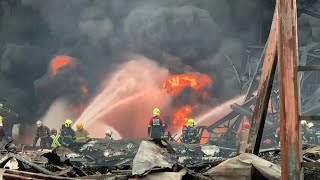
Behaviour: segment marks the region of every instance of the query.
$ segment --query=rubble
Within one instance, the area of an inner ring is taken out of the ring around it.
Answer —
[[[234,153],[226,157],[224,153],[224,148],[212,145],[186,144],[156,140],[148,140],[130,139],[114,140],[97,139],[71,150],[64,148],[58,148],[51,150],[38,149],[37,147],[28,147],[24,146],[15,152],[3,150],[0,155],[0,173],[4,178],[39,179],[127,179],[135,180],[138,179],[171,179],[175,180],[186,179],[222,180],[237,179],[280,179],[280,165],[281,161],[279,148],[273,148],[260,151],[259,157],[252,154],[245,153],[238,155]],[[306,147],[303,154],[305,162],[316,162],[320,160],[320,147]],[[320,172],[314,168],[305,168],[305,179],[318,179]]]

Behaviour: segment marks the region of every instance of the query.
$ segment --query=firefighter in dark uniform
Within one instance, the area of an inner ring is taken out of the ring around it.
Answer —
[[[173,141],[173,139],[171,135],[171,132],[169,130],[167,125],[164,126],[165,130],[164,128],[164,133],[162,135],[162,139],[169,141]]]
[[[33,146],[36,146],[38,140],[40,137],[40,147],[45,148],[46,148],[50,145],[48,145],[48,141],[50,136],[50,129],[46,126],[43,125],[42,121],[37,121],[37,123],[36,123],[38,127],[36,131],[36,135],[33,142]]]
[[[72,121],[69,119],[67,119],[62,127],[61,132],[62,144],[61,142],[62,146],[66,147],[70,147],[74,142],[75,138],[75,132],[71,127]]]
[[[164,123],[163,119],[160,115],[160,109],[158,108],[154,108],[153,111],[153,115],[149,122],[148,129],[148,134],[149,138],[156,139],[160,139],[164,132]]]
[[[198,131],[195,127],[195,123],[193,119],[189,119],[187,122],[187,126],[184,126],[182,130],[182,142],[185,143],[192,144],[199,143]]]

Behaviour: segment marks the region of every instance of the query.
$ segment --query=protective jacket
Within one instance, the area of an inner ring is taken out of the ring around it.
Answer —
[[[70,127],[63,127],[62,131],[61,129],[62,145],[67,147],[71,145],[74,141],[75,134],[74,130]]]
[[[164,122],[162,117],[160,116],[153,116],[150,120],[149,122],[148,131],[149,138],[158,139],[160,139],[162,135],[164,132]]]
[[[182,142],[185,143],[194,144],[199,142],[198,132],[196,128],[194,127],[192,127],[184,126],[182,130]]]
[[[36,145],[37,142],[40,137],[40,146],[43,147],[47,147],[48,145],[48,139],[50,136],[50,130],[47,126],[41,125],[43,126],[38,127],[36,131],[36,135],[33,142],[33,145]]]
[[[75,135],[75,142],[79,143],[83,143],[88,141],[90,138],[90,136],[87,130],[83,129],[79,130],[76,130]]]

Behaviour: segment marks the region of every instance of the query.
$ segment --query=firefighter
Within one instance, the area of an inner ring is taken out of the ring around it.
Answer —
[[[81,123],[77,123],[76,125],[76,129],[77,129],[75,133],[75,142],[79,143],[83,143],[87,142],[90,138],[90,136],[87,130],[85,129],[84,128],[84,124],[80,122]]]
[[[184,126],[182,130],[182,142],[185,143],[194,144],[199,142],[198,132],[196,128],[195,127],[195,123],[193,119],[189,119],[187,122],[187,126]]]
[[[173,139],[171,135],[171,132],[169,130],[167,125],[165,125],[164,128],[165,128],[164,133],[163,133],[161,138],[168,141],[173,141]]]
[[[149,122],[148,130],[148,134],[149,138],[157,139],[161,139],[161,137],[164,132],[164,123],[163,119],[160,115],[160,109],[158,108],[154,108],[153,111],[153,115]]]
[[[308,132],[307,134],[307,138],[309,143],[316,143],[316,134],[315,136],[316,131],[313,123],[311,122],[310,121],[307,125],[307,129],[308,127],[307,132]]]
[[[62,144],[62,146],[68,147],[74,142],[75,132],[71,127],[72,121],[73,120],[67,119],[64,124],[61,130]]]
[[[36,123],[38,127],[36,131],[36,135],[33,142],[33,146],[36,146],[38,140],[40,137],[40,147],[44,148],[48,147],[48,142],[50,135],[50,129],[46,126],[43,125],[42,121],[38,120],[40,121],[36,121],[38,122]]]
[[[249,120],[246,118],[244,118],[242,122],[241,130],[240,131],[238,135],[239,141],[239,153],[245,153],[245,151],[248,147],[248,145],[247,141],[249,136],[250,126]]]
[[[51,135],[49,141],[50,147],[53,148],[60,147],[61,145],[61,138],[59,134],[58,134],[56,129],[52,128],[54,129],[51,129]]]
[[[5,131],[3,125],[3,119],[1,115],[0,117],[0,141],[2,141],[5,137]]]
[[[307,136],[308,138],[308,132],[307,121],[306,120],[302,120],[301,123],[301,127],[302,141],[307,142],[308,141]]]
[[[105,138],[103,139],[112,140],[113,140],[112,135],[112,131],[109,129],[107,129],[105,133]]]

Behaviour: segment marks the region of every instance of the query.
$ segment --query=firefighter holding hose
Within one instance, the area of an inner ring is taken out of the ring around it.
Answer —
[[[195,127],[195,123],[194,119],[190,118],[187,122],[187,125],[183,127],[182,132],[182,137],[181,141],[184,143],[193,144],[199,143],[198,131]]]

